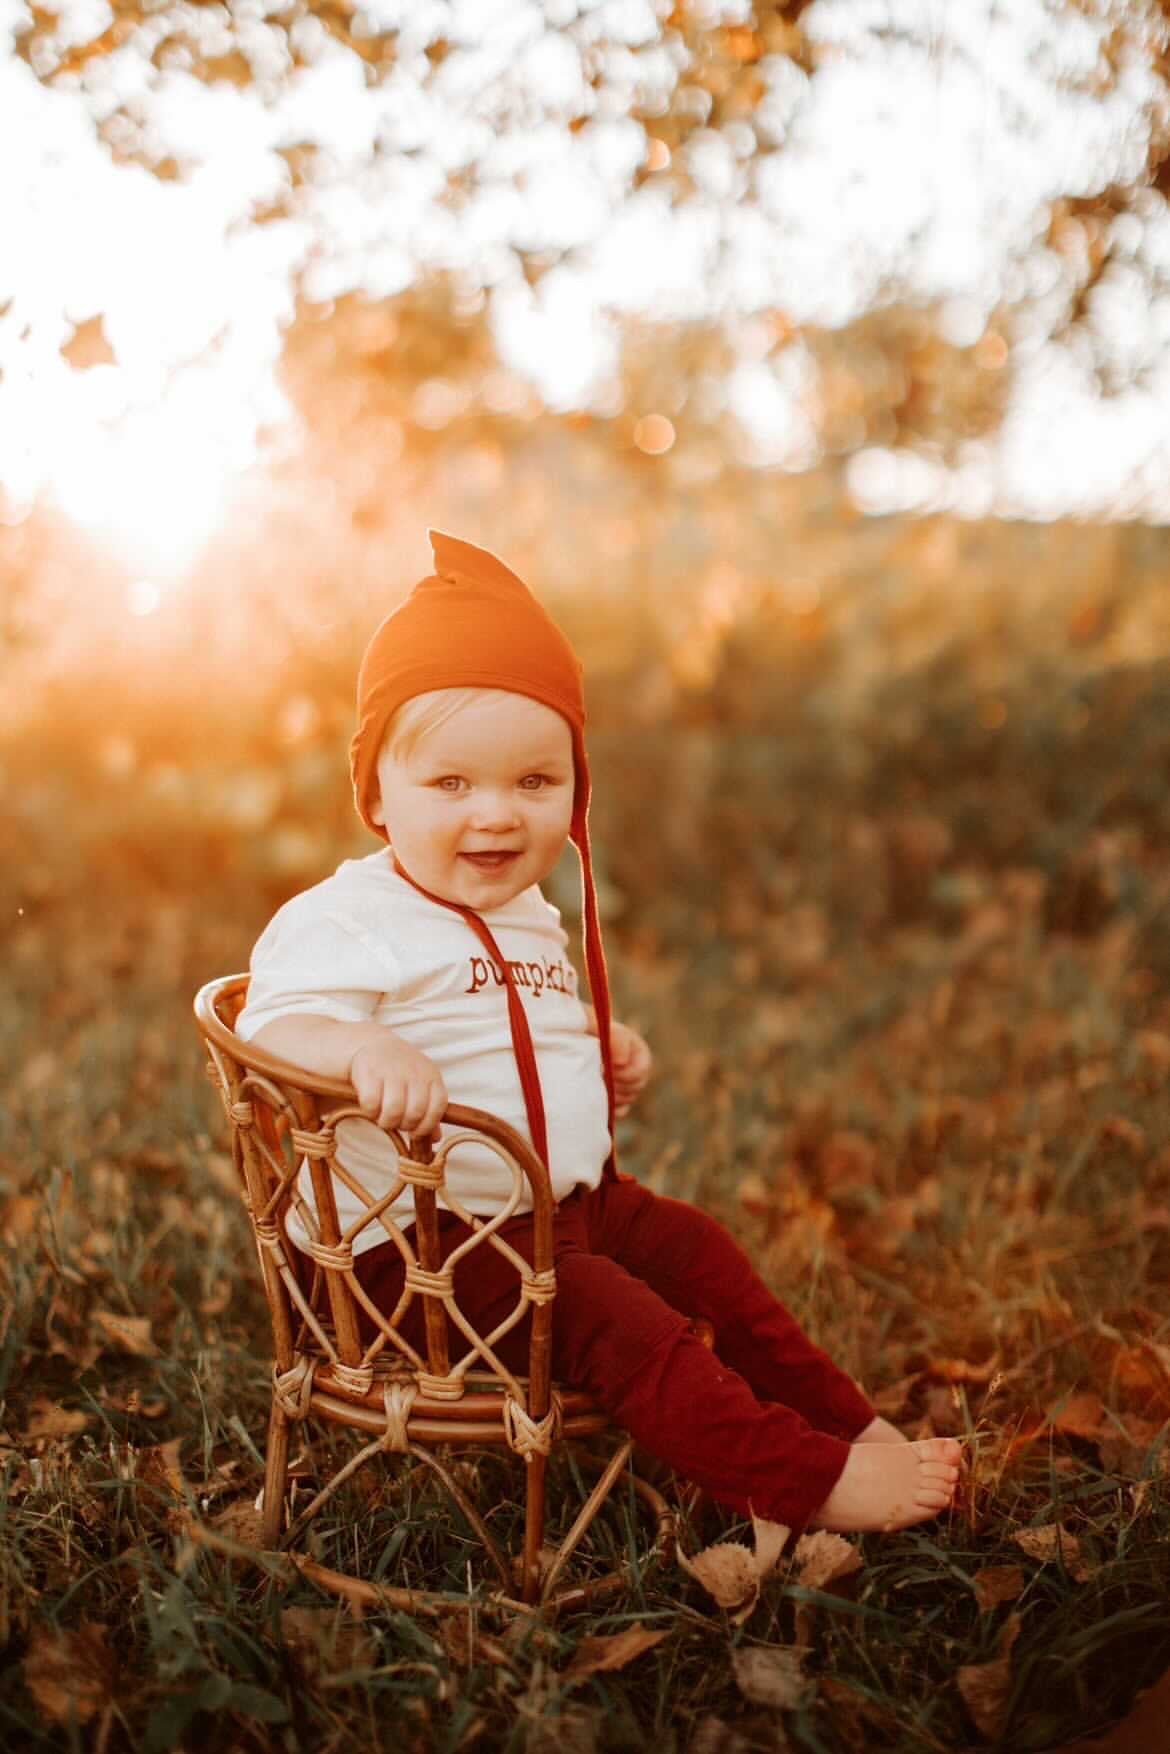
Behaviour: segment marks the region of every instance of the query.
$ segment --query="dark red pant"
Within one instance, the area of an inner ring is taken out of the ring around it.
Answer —
[[[755,1513],[799,1530],[828,1495],[844,1467],[850,1441],[875,1417],[875,1410],[851,1379],[815,1344],[757,1276],[748,1258],[722,1226],[691,1204],[652,1193],[625,1174],[588,1192],[580,1188],[558,1206],[555,1218],[556,1296],[553,1327],[553,1376],[585,1390],[646,1449],[739,1514]],[[453,1288],[461,1309],[478,1332],[488,1333],[517,1302],[517,1273],[496,1251],[484,1245],[456,1265]],[[403,1263],[395,1244],[388,1242],[355,1257],[357,1278],[380,1309],[393,1310],[402,1291]],[[527,1368],[528,1319],[498,1343],[503,1362],[519,1373]],[[531,1213],[511,1218],[498,1233],[530,1261]],[[449,1212],[440,1211],[443,1259],[467,1236],[467,1227]],[[403,1334],[423,1351],[421,1299],[414,1299],[403,1321]],[[691,1332],[690,1317],[704,1317],[714,1326],[714,1353]],[[452,1357],[461,1356],[463,1341],[457,1335]]]

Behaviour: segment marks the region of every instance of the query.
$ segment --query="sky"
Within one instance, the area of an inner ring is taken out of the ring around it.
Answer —
[[[1048,240],[1052,201],[1142,181],[1152,139],[1170,130],[1170,96],[1153,52],[1170,32],[1144,0],[815,0],[800,21],[819,58],[814,78],[774,53],[755,66],[766,90],[754,115],[765,151],[744,122],[709,128],[700,91],[685,163],[695,194],[673,199],[668,154],[652,133],[685,67],[685,50],[662,35],[663,0],[368,0],[357,27],[397,33],[394,66],[378,85],[313,16],[293,26],[296,65],[262,3],[162,6],[112,51],[62,72],[60,62],[115,22],[106,0],[62,0],[32,69],[11,48],[27,17],[19,0],[0,0],[0,514],[10,525],[44,502],[121,548],[151,578],[179,575],[225,518],[245,472],[299,441],[276,371],[298,296],[321,302],[355,291],[390,299],[430,269],[452,271],[484,304],[502,364],[556,410],[617,411],[621,325],[630,318],[719,320],[736,357],[717,393],[739,426],[750,461],[797,472],[817,464],[818,369],[801,326],[840,326],[890,301],[929,302],[948,341],[971,346],[1005,305],[1012,312],[1007,415],[995,439],[970,443],[950,470],[933,458],[867,445],[849,460],[847,484],[864,512],[951,510],[961,515],[1170,519],[1170,219],[1164,199],[1148,190],[1112,226],[1110,260],[1072,344],[1059,338],[1089,234],[1074,222]],[[248,86],[194,78],[184,37],[206,56],[242,50],[253,72]],[[101,315],[109,356],[81,371],[61,354],[76,326]],[[751,20],[738,0],[697,0],[689,12],[713,25]],[[516,251],[571,252],[530,286]],[[282,148],[314,146],[307,179],[294,190]],[[765,313],[782,311],[793,338],[776,352]],[[475,169],[459,204],[444,197],[452,179]],[[450,49],[433,70],[424,50],[440,37]],[[146,167],[167,158],[179,172],[164,181]]]

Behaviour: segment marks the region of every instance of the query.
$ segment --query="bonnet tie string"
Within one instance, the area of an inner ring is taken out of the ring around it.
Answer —
[[[519,1073],[532,1145],[545,1166],[549,1167],[546,1117],[536,1058],[529,1025],[511,970],[485,921],[472,909],[433,894],[409,876],[394,856],[395,872],[429,900],[461,915],[500,968],[505,986],[513,1051]]]

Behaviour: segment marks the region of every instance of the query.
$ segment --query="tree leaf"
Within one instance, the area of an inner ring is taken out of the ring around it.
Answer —
[[[32,1632],[23,1663],[24,1682],[42,1716],[54,1723],[68,1723],[72,1715],[79,1724],[87,1722],[112,1699],[116,1669],[104,1626],[85,1619],[74,1630],[40,1626]]]
[[[961,1666],[956,1674],[957,1685],[973,1721],[982,1734],[992,1741],[998,1740],[1004,1727],[1012,1680],[1010,1652],[1020,1631],[1021,1617],[1013,1612],[1003,1626],[999,1640],[1000,1655],[988,1663]]]
[[[1027,1555],[1044,1563],[1059,1556],[1068,1574],[1078,1583],[1087,1581],[1093,1573],[1080,1557],[1080,1551],[1078,1539],[1059,1524],[1049,1524],[1016,1531],[1012,1537]]]
[[[737,1648],[731,1652],[732,1664],[737,1683],[743,1696],[751,1703],[776,1709],[797,1709],[806,1697],[810,1685],[803,1671],[804,1649],[796,1646],[758,1646]]]
[[[104,1336],[119,1349],[135,1356],[152,1357],[159,1355],[159,1349],[152,1336],[150,1319],[143,1317],[128,1316],[119,1312],[98,1308],[93,1311],[93,1320]]]
[[[791,1531],[788,1525],[753,1516],[753,1527],[755,1543],[755,1564],[757,1576],[761,1581],[770,1574],[778,1562]]]
[[[38,1397],[32,1403],[28,1419],[22,1435],[25,1441],[60,1438],[74,1435],[86,1429],[92,1422],[92,1415],[79,1409],[67,1409],[45,1397]]]
[[[737,1612],[746,1619],[759,1597],[759,1578],[755,1556],[743,1543],[729,1542],[711,1545],[689,1559],[679,1551],[677,1557],[679,1565],[698,1581],[720,1607]]]
[[[859,1550],[841,1535],[827,1530],[816,1530],[801,1536],[794,1550],[794,1562],[799,1568],[795,1579],[800,1585],[814,1589],[821,1589],[861,1568],[863,1563]]]
[[[981,1568],[971,1577],[980,1611],[987,1611],[1006,1601],[1015,1599],[1021,1594],[1024,1586],[1023,1569],[1017,1565],[1001,1565]]]
[[[640,1621],[614,1635],[590,1635],[581,1639],[563,1675],[565,1681],[579,1681],[595,1673],[621,1669],[638,1656],[657,1645],[670,1634],[670,1628],[652,1631],[645,1628]]]
[[[957,1673],[957,1686],[976,1728],[990,1741],[998,1741],[1006,1716],[1006,1707],[1011,1685],[1011,1658],[998,1658],[984,1664],[961,1666]]]

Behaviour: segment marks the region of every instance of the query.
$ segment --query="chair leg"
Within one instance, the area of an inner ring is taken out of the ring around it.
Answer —
[[[271,1408],[266,1451],[265,1479],[262,1497],[262,1521],[261,1538],[265,1549],[276,1549],[280,1537],[287,1480],[291,1427],[286,1415],[274,1400]]]
[[[526,1514],[523,1559],[522,1600],[526,1605],[534,1605],[539,1601],[541,1590],[541,1552],[544,1534],[547,1456],[534,1453],[526,1463]]]

